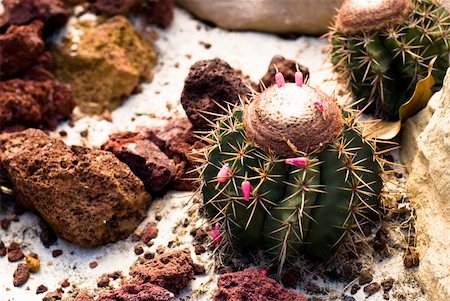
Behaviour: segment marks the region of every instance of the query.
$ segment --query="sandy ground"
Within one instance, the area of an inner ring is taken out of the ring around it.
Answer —
[[[264,74],[273,55],[280,54],[287,58],[294,59],[307,66],[311,73],[311,85],[319,87],[327,93],[332,94],[337,87],[331,72],[331,65],[327,62],[325,53],[326,41],[317,38],[305,37],[289,40],[268,34],[245,32],[230,32],[215,28],[210,28],[195,20],[184,11],[176,9],[174,24],[168,30],[156,30],[160,38],[155,43],[159,53],[154,80],[150,83],[142,85],[143,89],[141,94],[129,97],[120,108],[112,112],[113,121],[109,122],[99,117],[83,117],[78,113],[74,128],[62,123],[53,134],[57,136],[59,131],[64,130],[69,134],[64,139],[66,143],[97,147],[105,141],[110,133],[126,130],[133,130],[136,126],[160,123],[165,118],[184,114],[179,99],[185,78],[191,65],[198,60],[219,57],[228,62],[232,67],[240,69],[256,81]],[[99,292],[96,283],[100,275],[120,270],[126,275],[130,267],[137,257],[133,251],[134,243],[129,239],[112,244],[93,250],[84,250],[62,240],[48,249],[43,246],[38,237],[38,218],[31,212],[20,217],[20,222],[13,222],[8,232],[0,229],[0,236],[7,246],[12,241],[21,242],[25,252],[32,251],[40,255],[42,266],[40,272],[33,274],[27,284],[20,288],[14,288],[12,284],[12,276],[17,264],[9,263],[6,258],[0,258],[0,301],[26,301],[41,300],[43,295],[35,295],[36,287],[43,283],[52,291],[59,287],[60,282],[67,278],[72,285],[66,290],[66,297],[78,289],[87,288]],[[150,220],[154,220],[156,211],[161,214],[162,220],[158,222],[159,234],[150,250],[162,245],[167,247],[170,241],[170,248],[190,247],[195,261],[206,264],[209,269],[209,275],[199,277],[180,295],[180,300],[210,300],[215,286],[215,278],[212,268],[214,261],[208,252],[198,256],[194,254],[189,230],[205,222],[197,214],[197,207],[192,198],[192,193],[180,192],[169,192],[166,196],[154,202],[148,212],[148,219],[141,224],[141,228]],[[390,300],[426,300],[415,279],[414,270],[408,272],[403,268],[402,253],[393,251],[391,258],[368,264],[374,272],[374,281],[380,282],[389,276],[396,278]],[[326,300],[342,300],[344,291],[348,294],[351,284],[336,282],[321,278],[313,280],[314,273],[307,273],[302,283],[312,280],[326,290],[320,297]],[[353,297],[357,300],[384,300],[381,292],[368,298],[362,289]],[[12,218],[12,204],[8,204],[0,212],[0,220],[4,217]],[[54,259],[50,252],[55,249],[63,249],[63,255]],[[94,269],[89,268],[89,263],[94,261],[98,262],[98,267]],[[82,138],[79,133],[88,129],[88,137]],[[186,227],[182,226],[186,217],[189,225]],[[208,50],[204,43],[212,44]],[[304,285],[299,290],[304,291]]]

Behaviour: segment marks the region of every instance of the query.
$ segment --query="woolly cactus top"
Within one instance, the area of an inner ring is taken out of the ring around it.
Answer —
[[[352,34],[369,33],[374,31],[401,23],[411,12],[413,5],[412,0],[346,0],[342,6],[337,17],[336,23],[338,30],[346,34]]]
[[[334,98],[330,97],[318,90],[303,84],[302,80],[298,75],[296,83],[285,83],[280,72],[276,77],[277,85],[272,86],[261,93],[245,108],[244,117],[244,122],[247,133],[260,147],[270,149],[279,155],[286,156],[298,153],[307,153],[319,149],[335,140],[342,132],[343,121],[341,111]]]

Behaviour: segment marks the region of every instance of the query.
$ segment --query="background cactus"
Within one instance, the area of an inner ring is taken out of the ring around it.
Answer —
[[[418,81],[428,76],[428,65],[435,59],[432,73],[437,85],[441,85],[446,71],[449,65],[450,49],[450,19],[448,11],[436,1],[430,0],[394,0],[368,1],[346,0],[340,10],[334,27],[330,30],[329,37],[332,47],[332,62],[335,66],[335,70],[349,83],[352,91],[357,99],[362,101],[357,104],[359,108],[367,107],[367,112],[372,112],[378,117],[390,120],[398,120],[400,106],[410,99]]]
[[[201,168],[203,201],[208,215],[214,227],[211,234],[218,245],[243,250],[261,249],[282,267],[286,261],[303,253],[315,258],[324,258],[330,255],[352,230],[369,221],[377,210],[382,183],[381,168],[372,144],[362,138],[350,115],[344,119],[335,100],[320,91],[303,84],[302,77],[298,71],[295,84],[285,84],[281,73],[276,74],[277,84],[254,96],[250,104],[233,107],[228,114],[217,119],[216,128],[202,138],[208,145],[204,150],[205,159]]]

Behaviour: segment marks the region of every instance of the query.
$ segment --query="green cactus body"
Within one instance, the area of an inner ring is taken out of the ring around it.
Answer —
[[[335,70],[348,82],[356,98],[362,101],[357,104],[360,109],[366,107],[368,112],[373,112],[378,117],[391,120],[398,120],[400,106],[410,99],[415,89],[417,82],[428,75],[428,65],[435,59],[432,73],[437,85],[442,85],[446,70],[449,66],[450,50],[450,19],[449,12],[443,7],[432,0],[398,0],[398,6],[405,5],[404,11],[408,11],[403,19],[394,23],[386,19],[386,26],[379,29],[380,17],[374,18],[382,8],[374,7],[370,10],[366,9],[360,16],[357,11],[351,12],[353,6],[344,4],[338,16],[336,25],[331,31],[329,35],[332,47],[332,62],[335,66]],[[363,28],[359,32],[354,29],[358,27],[353,20],[358,18],[367,20],[366,25],[372,18],[374,28]],[[347,21],[348,15],[353,14],[354,19]],[[407,8],[407,1],[412,2],[412,8]],[[391,11],[397,9],[390,7]]]
[[[289,158],[286,154],[278,154],[276,149],[267,148],[255,142],[248,129],[250,125],[243,118],[243,107],[237,107],[231,112],[217,121],[217,127],[204,139],[209,145],[205,150],[205,161],[202,168],[202,191],[205,208],[212,224],[220,226],[220,244],[228,243],[238,250],[245,251],[255,249],[261,249],[282,267],[285,262],[303,253],[318,259],[330,256],[347,234],[369,220],[372,214],[377,211],[382,184],[380,166],[371,144],[363,139],[349,118],[345,121],[337,121],[341,128],[332,142],[304,153],[299,159],[303,164],[288,164]],[[244,181],[251,182],[251,195],[246,199],[243,186]],[[229,167],[226,178],[221,177],[225,167]],[[324,122],[319,112],[318,123]],[[318,97],[312,97],[304,102],[312,101]],[[306,89],[313,90],[309,86],[297,89]],[[271,93],[276,93],[274,85]],[[331,102],[327,105],[337,106]],[[268,101],[279,101],[272,98]],[[283,99],[280,103],[287,102]]]

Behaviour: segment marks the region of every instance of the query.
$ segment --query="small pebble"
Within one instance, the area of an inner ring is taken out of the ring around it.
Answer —
[[[137,255],[141,255],[144,251],[143,247],[141,246],[135,246],[134,251],[135,254]]]
[[[68,287],[69,285],[70,287],[70,281],[69,283],[68,279],[64,279],[61,283],[61,287],[64,288]]]
[[[11,222],[8,218],[4,218],[0,221],[0,225],[3,230],[8,230],[9,226],[10,226]]]
[[[13,284],[15,287],[19,287],[26,283],[28,280],[30,276],[29,268],[28,268],[27,264],[23,263],[19,263],[21,264],[18,264],[17,268],[13,275]]]
[[[106,287],[108,286],[110,281],[109,276],[108,274],[105,274],[101,275],[101,276],[97,282],[97,286],[100,287]]]
[[[36,294],[41,294],[47,291],[49,289],[44,285],[39,285],[36,290]]]
[[[356,294],[360,289],[360,286],[358,284],[354,284],[351,288],[351,291],[350,291],[352,295]]]
[[[52,251],[52,255],[55,259],[56,258],[62,255],[63,254],[63,250],[60,249],[56,249]]]
[[[394,283],[394,279],[391,277],[381,282],[381,285],[384,291],[387,292],[385,291],[390,291],[392,288]]]
[[[373,278],[372,274],[367,270],[363,270],[362,272],[361,270],[361,274],[359,278],[359,285],[364,285],[369,283],[372,282]]]
[[[89,267],[92,269],[96,268],[98,265],[99,264],[95,261],[94,261],[90,263],[89,262]]]
[[[380,290],[381,288],[380,284],[373,282],[364,287],[364,292],[368,294],[370,296],[374,294]]]
[[[308,283],[306,286],[306,290],[309,292],[316,293],[322,293],[322,288],[321,288],[317,285],[312,283]]]
[[[13,250],[9,252],[7,257],[9,262],[15,262],[20,260],[24,258],[25,257],[22,251],[20,249],[18,250]]]
[[[30,272],[33,273],[35,273],[39,271],[40,267],[40,260],[34,257],[30,256],[26,256],[25,258]]]

